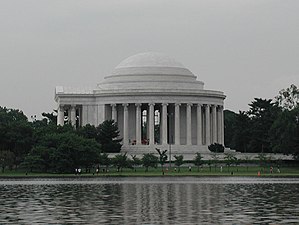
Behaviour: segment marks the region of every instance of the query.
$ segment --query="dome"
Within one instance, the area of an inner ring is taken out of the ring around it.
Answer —
[[[188,89],[203,89],[203,82],[195,80],[197,77],[188,69],[184,67],[184,65],[173,58],[162,53],[150,52],[146,52],[144,53],[140,53],[129,57],[125,59],[117,66],[114,69],[110,75],[105,77],[104,81],[97,86],[101,89],[137,89],[158,89],[179,88],[177,87]]]
[[[112,75],[151,75],[184,75],[194,77],[194,75],[180,63],[174,59],[162,53],[150,52],[140,53],[129,57],[124,60],[113,70]]]
[[[181,63],[170,57],[162,53],[152,52],[146,52],[144,53],[140,53],[129,57],[122,61],[115,69],[123,68],[136,67],[171,67],[184,68],[184,67]]]

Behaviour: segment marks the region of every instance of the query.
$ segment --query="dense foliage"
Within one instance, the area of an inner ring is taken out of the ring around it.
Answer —
[[[199,171],[199,167],[203,164],[203,159],[202,161],[203,158],[200,153],[196,153],[196,155],[194,159],[194,165],[197,166],[198,171]]]
[[[12,153],[10,156],[14,158],[13,161],[18,166],[23,160],[26,155],[30,151],[33,146],[34,142],[33,135],[33,128],[22,111],[11,109],[4,108],[0,107],[0,151],[8,151]]]
[[[106,152],[116,152],[114,153],[120,152],[121,148],[121,144],[119,143],[123,140],[118,138],[119,136],[119,132],[117,124],[112,120],[107,120],[105,121],[97,127],[97,131],[98,131],[96,139],[97,139],[99,143],[101,143],[103,151]]]
[[[295,85],[291,85],[291,87],[280,91],[278,96],[276,96],[274,100],[268,99],[255,98],[249,105],[250,107],[248,111],[244,112],[235,113],[231,111],[225,110],[224,114],[225,120],[225,146],[243,152],[251,152],[260,153],[264,152],[271,153],[277,153],[292,154],[295,158],[299,158],[299,90]]]
[[[22,111],[0,107],[0,165],[3,172],[5,168],[17,169],[20,165],[30,171],[53,172],[72,172],[77,168],[83,168],[87,171],[93,166],[101,163],[106,164],[105,157],[101,152],[119,152],[121,147],[120,143],[121,139],[118,139],[118,129],[116,124],[112,121],[105,121],[97,127],[87,125],[78,129],[74,129],[71,125],[57,126],[55,113],[43,113],[43,119],[39,120],[35,119],[30,123]]]
[[[145,172],[147,172],[149,167],[156,168],[158,164],[159,160],[157,156],[156,156],[152,153],[147,153],[145,154],[144,154],[141,160],[142,162],[142,164],[145,168]]]
[[[208,148],[211,152],[218,153],[223,153],[225,148],[224,147],[223,145],[218,143],[216,143],[209,145]]]
[[[115,156],[112,160],[112,162],[117,169],[117,171],[122,172],[122,169],[125,168],[131,168],[132,166],[129,160],[128,159],[127,154],[125,153],[123,154],[119,154]]]

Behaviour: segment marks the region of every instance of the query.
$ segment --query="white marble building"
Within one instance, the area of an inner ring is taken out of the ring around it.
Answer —
[[[204,89],[204,83],[198,80],[194,74],[177,61],[163,54],[150,52],[134,55],[122,61],[113,71],[111,75],[107,76],[94,89],[79,89],[64,87],[56,87],[55,100],[58,104],[58,126],[68,122],[76,126],[83,126],[87,124],[98,125],[105,120],[113,119],[117,122],[123,142],[122,152],[137,154],[148,152],[155,152],[155,148],[168,149],[170,144],[173,153],[184,154],[199,152],[209,153],[207,146],[214,142],[224,144],[224,126],[223,107],[225,96],[223,92]]]

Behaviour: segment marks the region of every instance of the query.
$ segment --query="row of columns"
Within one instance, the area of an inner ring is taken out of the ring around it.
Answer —
[[[223,110],[223,106],[211,105],[208,104],[204,105],[205,109],[205,141],[203,141],[202,128],[203,124],[202,117],[202,104],[197,104],[197,145],[209,145],[216,142],[224,145],[224,127]],[[168,104],[162,102],[162,144],[167,144],[168,131],[167,114],[168,114],[167,109]],[[128,104],[122,104],[124,109],[123,122],[123,144],[128,146],[129,142],[129,131]],[[192,145],[191,122],[191,108],[194,104],[188,103],[186,107],[186,145]],[[175,103],[175,125],[174,134],[175,138],[174,142],[176,145],[180,145],[180,108],[181,104]],[[150,145],[154,144],[154,103],[149,103],[149,119],[148,123],[149,129],[149,134],[148,136]],[[136,108],[136,143],[137,145],[141,144],[141,104],[135,104]],[[117,116],[116,105],[112,103],[112,119],[117,122]],[[212,127],[210,123],[211,121],[210,115],[211,115],[210,109],[212,106]],[[213,132],[212,134],[213,140],[211,140],[211,127]],[[219,108],[217,116],[217,107]],[[218,129],[216,128],[218,123]]]
[[[216,142],[224,145],[224,129],[223,106],[219,105],[201,104],[186,103],[186,145],[192,145],[192,131],[191,110],[192,106],[196,106],[196,112],[197,122],[196,126],[197,138],[197,145],[209,145]],[[161,138],[162,136],[161,144],[168,144],[168,104],[166,103],[162,103],[161,122]],[[181,124],[180,111],[181,103],[174,103],[174,145],[180,145],[180,130]],[[128,109],[129,103],[122,104],[123,108],[123,145],[129,145],[129,114]],[[154,144],[154,103],[148,103],[148,122],[149,130],[148,137],[150,145]],[[135,103],[136,111],[136,144],[141,145],[141,124],[142,116],[141,103]],[[69,122],[74,126],[76,126],[76,105],[69,105],[67,108]],[[64,125],[64,114],[65,108],[62,104],[58,109],[57,125]],[[111,119],[117,122],[117,104],[111,104]],[[202,108],[204,105],[204,112],[205,116],[202,115]],[[210,117],[212,114],[212,121]],[[202,134],[204,130],[205,135]]]

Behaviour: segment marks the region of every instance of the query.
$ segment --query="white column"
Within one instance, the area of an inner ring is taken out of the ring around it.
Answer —
[[[154,144],[154,105],[156,104],[152,103],[149,103],[149,144],[152,145]]]
[[[205,107],[205,111],[206,127],[206,145],[210,145],[211,144],[210,129],[210,105],[207,104]]]
[[[182,104],[176,103],[175,104],[175,145],[180,145],[180,105]]]
[[[63,126],[64,124],[64,109],[63,105],[59,105],[58,110],[57,121],[57,125],[59,125]]]
[[[101,123],[99,117],[100,107],[101,109],[100,105],[96,105],[98,104],[94,105],[93,110],[93,121],[94,119],[93,123],[96,127],[97,126]],[[106,118],[106,108],[104,105],[104,111],[103,109],[104,113],[104,118]]]
[[[112,120],[114,120],[114,122],[117,122],[117,115],[116,104],[111,104],[112,110]]]
[[[71,124],[72,126],[76,126],[76,109],[75,105],[71,105],[70,118]]]
[[[221,143],[224,147],[224,117],[223,106],[220,107],[221,122]]]
[[[96,121],[93,123],[100,124],[104,122],[104,121],[108,119],[106,113],[106,108],[107,108],[105,104],[98,104],[100,105],[96,105],[94,109],[95,111],[95,115],[97,115],[97,117],[93,119]],[[90,121],[92,117],[91,116],[93,115],[91,115],[88,117],[89,121]],[[91,108],[90,110],[91,106],[89,106],[89,113],[91,109],[92,110]]]
[[[212,108],[212,117],[213,121],[212,123],[213,127],[212,125],[213,137],[212,139],[214,144],[215,143],[217,142],[217,116],[216,105],[213,105]]]
[[[168,133],[167,118],[167,108],[168,104],[164,103],[162,105],[162,144],[167,144],[167,133],[168,135],[167,131]]]
[[[128,121],[129,123],[128,118],[129,120],[128,115],[128,104],[126,103],[127,104],[123,104],[124,109],[123,124],[123,145],[128,145]]]
[[[222,123],[221,116],[221,111],[220,106],[216,107],[218,108],[217,113],[217,141],[219,144],[223,144],[221,142],[221,121]]]
[[[141,104],[137,103],[139,104],[135,104],[136,108],[136,144],[139,145],[141,144]]]
[[[82,113],[82,104],[78,109],[78,126],[81,127],[83,126],[82,120],[83,122]]]
[[[84,126],[88,124],[88,105],[82,105],[82,126]]]
[[[199,104],[197,106],[197,145],[202,145],[202,106],[203,105]]]
[[[187,125],[186,123],[187,130],[186,130],[187,132],[187,136],[186,134],[187,140],[187,145],[192,145],[192,141],[191,138],[192,140],[191,131],[191,108],[192,104],[188,103],[186,109],[186,119]]]

